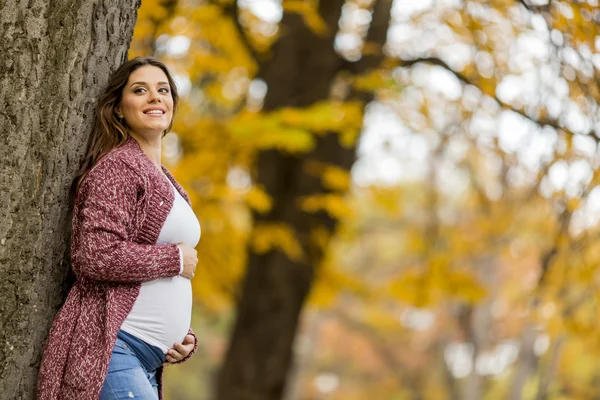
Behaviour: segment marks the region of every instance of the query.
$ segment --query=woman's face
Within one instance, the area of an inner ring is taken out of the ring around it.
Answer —
[[[158,136],[170,125],[173,115],[173,99],[166,74],[158,67],[147,65],[137,69],[131,73],[123,90],[121,103],[115,109],[117,116],[124,118],[128,126],[134,133],[147,138]]]

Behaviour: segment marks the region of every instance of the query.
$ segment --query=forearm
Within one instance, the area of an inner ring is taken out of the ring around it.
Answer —
[[[73,268],[77,276],[99,281],[120,282],[142,282],[179,275],[181,266],[180,252],[176,244],[160,245],[144,245],[125,241],[113,242],[103,248],[90,245],[95,242],[88,240],[88,245],[73,249],[72,254]]]

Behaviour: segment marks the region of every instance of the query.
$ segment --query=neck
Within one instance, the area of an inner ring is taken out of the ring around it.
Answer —
[[[162,145],[160,136],[151,138],[147,138],[135,133],[130,132],[130,134],[138,143],[141,149],[159,170],[162,170],[161,165],[161,153]]]

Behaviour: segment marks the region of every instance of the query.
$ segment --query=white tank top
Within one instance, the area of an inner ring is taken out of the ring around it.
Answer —
[[[190,326],[192,306],[192,292],[191,281],[187,278],[180,275],[173,277],[159,279],[142,283],[139,295],[124,322],[121,329],[160,349],[166,354],[176,341],[181,343],[187,334]],[[175,194],[174,203],[159,234],[157,244],[179,243],[183,242],[194,248],[199,241],[201,232],[199,222],[191,207],[175,188],[166,176]]]

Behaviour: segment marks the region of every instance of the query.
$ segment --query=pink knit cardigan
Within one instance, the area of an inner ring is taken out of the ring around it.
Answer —
[[[77,280],[62,307],[55,317],[45,346],[38,377],[37,398],[43,400],[97,399],[104,382],[117,333],[139,294],[141,282],[179,275],[180,268],[179,250],[175,244],[157,245],[156,240],[174,202],[174,193],[150,159],[144,154],[136,140],[130,136],[123,145],[110,151],[90,170],[79,190],[74,206],[72,226],[71,261]],[[189,204],[189,197],[164,166],[164,172]],[[159,393],[162,400],[162,366],[158,371]],[[193,352],[197,350],[198,343],[196,338]]]

